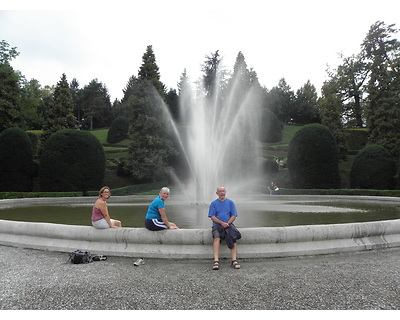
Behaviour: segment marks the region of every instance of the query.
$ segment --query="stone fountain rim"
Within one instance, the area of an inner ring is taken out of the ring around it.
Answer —
[[[4,245],[35,249],[65,252],[70,252],[78,249],[95,253],[119,256],[142,257],[173,259],[212,259],[212,241],[210,229],[186,229],[152,232],[143,228],[126,228],[102,230],[96,229],[90,226],[76,226],[56,224],[0,220],[0,245]],[[238,246],[238,257],[243,258],[271,258],[276,257],[313,255],[387,248],[400,246],[400,219],[390,220],[329,225],[312,225],[281,227],[241,228],[242,236]],[[382,197],[326,196],[300,196],[304,199],[349,199],[398,202],[397,198]],[[229,258],[230,253],[226,246],[221,246],[221,258]],[[283,196],[287,198],[298,198],[298,196]],[[64,201],[69,199],[63,198],[58,198]],[[2,202],[7,203],[20,200]],[[279,198],[275,196],[272,200]]]

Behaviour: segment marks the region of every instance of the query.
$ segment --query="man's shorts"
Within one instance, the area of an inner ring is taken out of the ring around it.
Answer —
[[[162,219],[145,219],[145,226],[148,230],[152,231],[156,231],[163,230],[168,228],[166,224],[164,223]]]
[[[212,233],[213,239],[217,238],[221,238],[220,234],[218,230],[218,226],[212,226]]]

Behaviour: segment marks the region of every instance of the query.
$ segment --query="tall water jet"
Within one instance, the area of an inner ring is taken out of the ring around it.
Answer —
[[[204,84],[194,90],[191,86],[187,85],[180,89],[180,118],[179,125],[172,123],[179,143],[181,154],[187,168],[186,176],[177,180],[182,190],[193,203],[208,203],[215,198],[215,193],[217,186],[224,185],[230,194],[235,193],[244,193],[260,188],[262,176],[261,163],[260,157],[261,145],[259,141],[259,130],[261,122],[262,97],[260,88],[256,78],[251,79],[245,65],[240,65],[235,68],[233,76],[225,87],[218,76],[212,88],[211,93],[205,94]]]

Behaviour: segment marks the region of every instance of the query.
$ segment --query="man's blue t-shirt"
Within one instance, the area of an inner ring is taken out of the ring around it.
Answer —
[[[161,216],[158,210],[158,209],[163,208],[165,208],[165,205],[163,200],[159,196],[153,200],[148,209],[148,211],[146,215],[146,219],[161,219]]]
[[[220,220],[227,223],[232,216],[238,216],[237,211],[235,205],[233,201],[227,198],[223,201],[221,201],[218,199],[214,200],[210,205],[208,216],[209,217],[215,216],[216,217]],[[213,222],[213,225],[218,225],[218,224]]]

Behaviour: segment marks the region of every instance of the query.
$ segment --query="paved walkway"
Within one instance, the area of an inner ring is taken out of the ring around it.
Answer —
[[[234,270],[229,267],[229,260],[220,261],[221,269],[216,271],[211,270],[212,261],[199,260],[181,261],[155,259],[146,259],[146,264],[138,267],[133,266],[134,259],[125,257],[109,257],[107,261],[103,261],[82,265],[66,264],[69,254],[0,246],[0,309],[5,310],[62,310],[81,309],[142,310],[146,309],[157,310],[229,310],[233,309],[248,310],[323,310],[400,309],[400,248],[373,251],[298,258],[288,258],[253,260],[241,260],[242,270]]]

